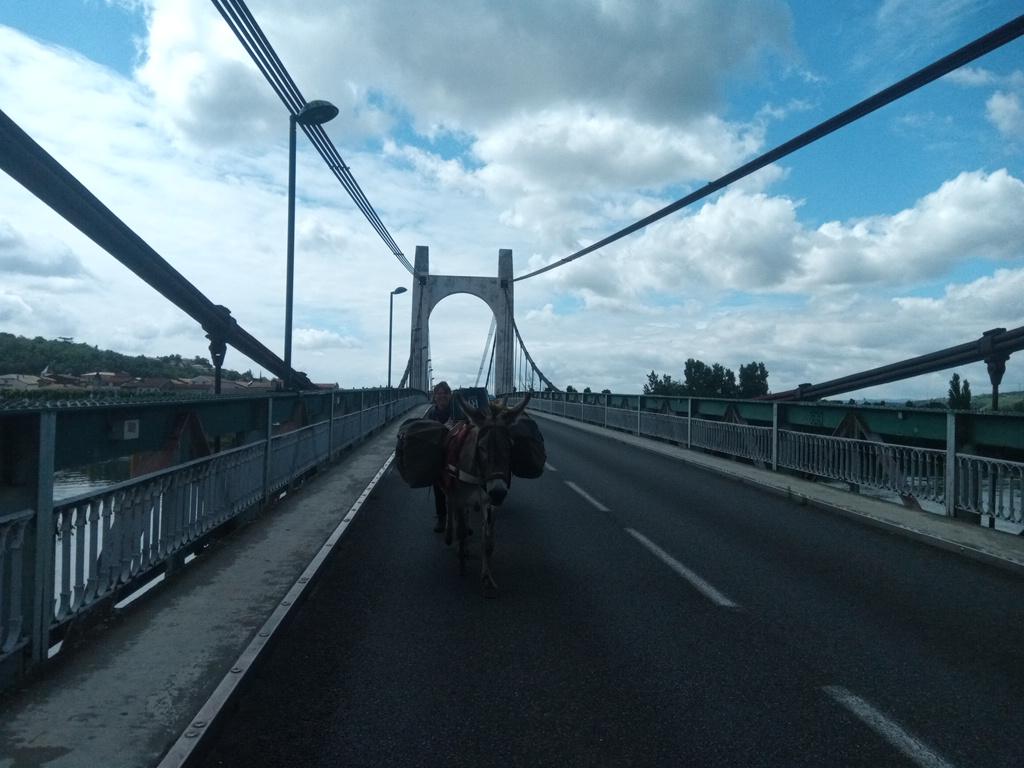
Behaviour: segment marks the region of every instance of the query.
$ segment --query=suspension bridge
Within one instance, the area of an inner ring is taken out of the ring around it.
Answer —
[[[208,340],[218,379],[228,345],[279,378],[286,388],[261,397],[225,395],[7,404],[0,411],[0,678],[5,686],[0,766],[363,765],[1016,765],[1024,752],[1020,582],[1024,560],[1024,421],[1009,413],[839,405],[822,399],[973,362],[986,363],[995,407],[1007,359],[1024,347],[1024,328],[979,329],[979,337],[834,380],[799,384],[756,400],[563,391],[546,376],[515,323],[514,283],[544,274],[620,240],[1024,35],[1021,16],[684,197],[577,252],[516,277],[512,250],[499,249],[495,276],[432,274],[429,246],[418,245],[410,263],[323,129],[244,2],[214,0],[214,5],[299,127],[413,284],[409,355],[398,387],[321,390],[290,364],[290,337],[280,357],[174,268],[9,117],[0,111],[0,168],[196,321]],[[516,481],[500,516],[496,571],[502,598],[485,602],[430,529],[433,501],[403,486],[391,466],[398,422],[423,413],[431,386],[430,317],[438,303],[458,292],[480,297],[493,315],[475,382],[512,401],[527,392],[546,438],[549,464],[538,481]],[[54,496],[54,475],[63,469],[128,456],[141,469],[129,480],[67,498]]]

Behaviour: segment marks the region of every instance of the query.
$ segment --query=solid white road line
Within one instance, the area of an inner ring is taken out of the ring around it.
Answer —
[[[557,472],[558,470],[549,463],[545,462],[545,469],[549,471],[552,471]]]
[[[627,532],[675,571],[706,597],[721,607],[738,608],[739,606],[692,571],[687,568],[642,534],[631,528],[625,528]]]
[[[896,748],[897,750],[923,768],[953,768],[952,763],[948,762],[918,738],[909,733],[875,708],[871,704],[842,687],[836,686],[824,686],[823,690]]]
[[[238,658],[231,670],[222,680],[183,732],[162,759],[156,768],[182,768],[191,761],[192,753],[204,739],[208,739],[209,727],[225,710],[240,686],[244,675],[252,668],[274,633],[280,629],[286,617],[295,607],[303,592],[312,584],[317,573],[368,497],[385,474],[395,458],[393,451],[330,535],[306,568]]]
[[[604,512],[608,512],[609,508],[606,507],[573,482],[569,481],[565,481],[567,485],[591,504],[600,511]]]

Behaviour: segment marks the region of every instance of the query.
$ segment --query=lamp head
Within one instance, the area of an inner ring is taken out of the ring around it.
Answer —
[[[400,286],[396,288],[391,292],[393,296],[394,295],[400,294],[406,292],[407,290],[404,286]]]
[[[339,109],[330,102],[322,100],[314,100],[306,103],[302,108],[294,117],[295,121],[299,124],[304,126],[319,125],[326,123],[338,115]]]

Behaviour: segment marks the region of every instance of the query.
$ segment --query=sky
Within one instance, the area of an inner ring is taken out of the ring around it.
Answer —
[[[248,6],[306,99],[327,99],[341,109],[326,131],[407,258],[425,244],[434,274],[495,276],[499,248],[512,248],[516,276],[553,262],[622,228],[1018,16],[1020,4],[1010,0],[853,0],[837,5],[810,0],[546,0],[494,1],[250,0]],[[710,197],[580,260],[514,284],[516,321],[531,356],[555,385],[638,393],[651,370],[681,380],[687,357],[730,367],[762,361],[773,391],[831,379],[976,339],[988,328],[1024,326],[1024,40],[1019,39]],[[288,112],[209,0],[5,0],[0,5],[0,108],[175,268],[263,343],[284,357]],[[208,356],[207,341],[196,323],[9,177],[0,173],[0,331],[32,337],[67,337],[127,354]],[[293,364],[316,381],[351,387],[382,385],[387,379],[389,293],[411,279],[300,132],[298,158]],[[430,322],[433,374],[458,386],[472,386],[481,366],[491,313],[477,297],[456,294],[437,305]],[[846,395],[891,400],[944,397],[952,370]],[[394,297],[393,384],[401,377],[409,352],[410,292]],[[1024,351],[1010,358],[1002,390],[1024,389]],[[984,363],[957,369],[977,394],[990,389]],[[224,366],[257,374],[260,367],[230,348]]]

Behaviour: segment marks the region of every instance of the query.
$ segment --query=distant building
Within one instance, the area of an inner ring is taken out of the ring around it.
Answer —
[[[0,388],[5,389],[38,389],[43,377],[29,374],[5,374],[0,376]]]

